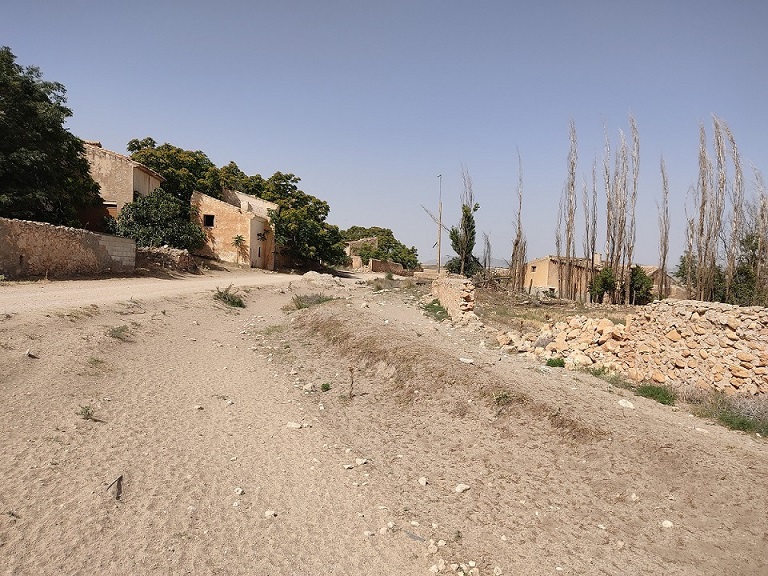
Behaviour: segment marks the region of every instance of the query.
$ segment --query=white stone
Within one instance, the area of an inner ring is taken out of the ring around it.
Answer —
[[[299,429],[303,426],[299,423],[293,422],[288,422],[286,425],[287,428],[292,429]]]
[[[356,461],[356,465],[360,466],[368,463],[368,460],[364,458],[356,458],[355,463]]]
[[[269,509],[264,512],[265,519],[266,518],[272,518],[277,516],[277,512],[273,510]]]
[[[461,363],[468,364],[474,364],[474,360],[469,358],[459,358],[459,360]]]
[[[422,486],[426,486],[428,483],[428,481],[426,477],[421,477],[418,479],[418,483]]]
[[[244,490],[244,489],[240,487],[236,487],[238,488],[235,488],[235,494],[239,495],[243,495],[245,491]]]
[[[618,404],[624,408],[630,409],[634,409],[634,405],[631,401],[624,399],[618,400]]]
[[[665,520],[661,522],[661,527],[667,529],[671,528],[675,525],[670,521],[668,520]]]
[[[456,486],[455,491],[457,493],[461,493],[465,492],[470,489],[470,486],[461,483]]]

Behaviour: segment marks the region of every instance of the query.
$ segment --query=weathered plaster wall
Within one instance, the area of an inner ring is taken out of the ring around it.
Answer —
[[[236,206],[200,193],[196,192],[192,194],[191,203],[197,210],[195,220],[203,229],[206,234],[206,245],[195,251],[196,254],[220,260],[271,269],[274,255],[274,234],[267,229],[268,223],[251,212],[244,213]],[[234,238],[239,235],[246,239],[240,254],[232,244]],[[204,226],[206,215],[212,215],[214,219],[214,226]],[[266,232],[262,241],[258,234]]]
[[[129,239],[91,232],[85,230],[34,222],[0,218],[0,273],[8,278],[40,277],[45,276],[50,278],[100,274],[107,272],[128,272],[134,270],[136,249],[135,242]]]

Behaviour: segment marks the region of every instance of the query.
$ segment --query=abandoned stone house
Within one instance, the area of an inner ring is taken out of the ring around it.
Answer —
[[[559,297],[561,290],[566,293],[566,287],[561,285],[561,278],[565,273],[565,269],[568,262],[566,258],[550,255],[529,261],[526,265],[525,286],[529,294],[544,294],[554,297]],[[591,261],[587,258],[575,258],[571,259],[572,288],[577,300],[589,301],[589,281],[592,265],[596,274],[604,267],[601,254],[596,253]],[[653,282],[652,294],[658,294],[662,271],[658,266],[640,266]],[[682,289],[668,273],[669,296],[680,298],[686,297]]]
[[[225,190],[220,200],[199,192],[194,192],[191,199],[191,205],[195,208],[193,217],[205,231],[206,244],[195,252],[202,256],[259,268],[275,269],[275,239],[269,216],[269,210],[278,210],[278,205],[241,192]]]
[[[353,269],[358,269],[368,264],[368,261],[364,262],[359,254],[361,249],[368,247],[375,251],[378,247],[378,237],[374,236],[345,242],[345,254],[351,258],[351,265]]]
[[[544,294],[555,297],[559,296],[561,288],[565,292],[565,287],[561,286],[561,276],[564,272],[567,261],[564,257],[549,255],[530,261],[526,264],[525,285],[527,291],[531,294]],[[590,267],[593,262],[597,270],[602,269],[601,254],[595,254],[592,262],[585,258],[575,258],[571,259],[573,290],[578,299],[586,300],[589,290],[589,281]]]
[[[103,148],[100,142],[85,141],[84,146],[87,159],[90,165],[90,172],[92,177],[100,186],[100,193],[103,200],[103,205],[84,211],[80,216],[84,228],[92,230],[103,230],[103,225],[106,217],[111,216],[115,219],[125,204],[132,202],[139,196],[145,196],[161,185],[164,179],[160,174],[124,155]]]

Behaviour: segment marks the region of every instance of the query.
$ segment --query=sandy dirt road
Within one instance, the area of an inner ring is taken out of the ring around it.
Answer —
[[[379,291],[355,278],[315,285],[296,277],[218,272],[205,279],[85,281],[78,295],[62,284],[2,286],[0,300],[0,575],[172,574],[373,575],[407,574],[538,575],[768,575],[768,447],[764,439],[727,430],[675,407],[662,406],[586,374],[544,369],[539,363],[500,353],[491,332],[434,322],[421,312],[417,290]],[[246,309],[232,309],[213,299],[211,290],[231,283],[244,294]],[[304,310],[290,310],[295,295],[321,293],[336,299]],[[84,405],[93,409],[93,420],[81,417]]]
[[[219,287],[223,289],[230,284],[241,286],[285,285],[298,277],[285,274],[267,273],[260,270],[238,270],[207,271],[204,275],[176,275],[165,278],[143,277],[111,278],[95,280],[73,280],[8,283],[0,285],[0,314],[8,314],[29,311],[114,303],[122,300],[139,299],[147,300],[194,293]]]

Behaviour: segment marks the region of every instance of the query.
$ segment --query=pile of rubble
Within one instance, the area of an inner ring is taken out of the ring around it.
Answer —
[[[619,373],[636,382],[648,381],[678,387],[694,386],[703,389],[714,389],[729,393],[768,394],[768,309],[757,307],[740,307],[717,303],[665,300],[640,308],[636,314],[627,316],[624,325],[605,318],[595,319],[577,316],[553,324],[536,334],[501,333],[497,337],[499,344],[507,351],[545,359],[558,357],[565,358],[566,367],[603,369]]]

